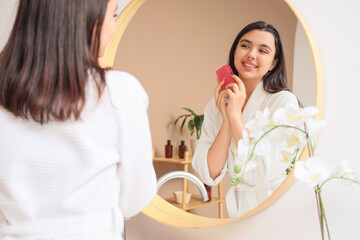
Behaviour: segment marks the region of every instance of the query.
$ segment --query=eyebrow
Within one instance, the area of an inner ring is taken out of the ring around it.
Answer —
[[[267,48],[271,50],[272,50],[271,47],[267,46],[269,45],[264,44],[260,44],[260,46]],[[252,44],[252,42],[251,41],[246,39],[243,39],[239,42],[246,42]]]

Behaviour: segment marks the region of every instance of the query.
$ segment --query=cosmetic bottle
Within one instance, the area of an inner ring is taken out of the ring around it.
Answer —
[[[181,145],[179,145],[179,158],[182,159],[184,158],[184,155],[187,148],[186,144],[185,146],[185,142],[183,139],[181,142]]]
[[[211,186],[209,186],[205,184],[204,185],[208,195],[209,201],[211,201]]]
[[[173,154],[173,146],[171,144],[171,140],[167,140],[167,145],[165,145],[165,157],[168,158],[172,158]]]

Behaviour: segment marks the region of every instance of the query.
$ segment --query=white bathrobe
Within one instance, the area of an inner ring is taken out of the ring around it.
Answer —
[[[286,170],[288,163],[281,162],[282,157],[280,152],[283,148],[283,144],[271,142],[271,138],[266,137],[261,141],[267,141],[271,146],[263,157],[256,156],[251,160],[257,162],[257,167],[251,171],[247,172],[244,177],[243,182],[234,187],[231,187],[226,197],[227,209],[230,217],[237,217],[245,213],[254,208],[274,192],[286,176]],[[220,112],[216,106],[214,97],[208,104],[205,109],[203,126],[202,127],[202,133],[195,152],[192,165],[195,170],[203,181],[208,185],[213,186],[218,185],[227,172],[230,177],[235,175],[234,170],[234,157],[236,145],[232,137],[228,153],[226,163],[220,175],[214,180],[210,177],[207,162],[207,154],[217,135],[220,130],[223,120]],[[272,115],[276,109],[283,107],[289,104],[296,108],[299,108],[297,98],[290,92],[286,91],[282,91],[275,94],[268,94],[263,88],[263,84],[261,81],[251,95],[243,111],[242,116],[245,123],[254,118],[257,110],[263,111],[268,107]]]
[[[152,163],[152,147],[147,113],[148,97],[141,85],[132,75],[123,72],[109,71],[106,75],[107,86],[100,100],[97,100],[97,91],[92,83],[88,85],[87,102],[80,121],[72,122],[53,122],[43,125],[15,117],[0,106],[0,239],[5,240],[21,239],[92,240],[122,240],[124,217],[130,217],[138,213],[152,200],[156,193],[156,178]]]

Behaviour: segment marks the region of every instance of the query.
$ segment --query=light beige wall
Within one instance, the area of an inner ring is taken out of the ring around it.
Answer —
[[[274,25],[280,33],[285,51],[289,79],[292,79],[294,43],[297,20],[285,3],[281,0],[257,0],[253,1],[235,0],[166,0],[147,0],[130,22],[120,43],[114,65],[114,69],[126,71],[136,76],[142,84],[150,98],[149,115],[153,145],[157,155],[164,156],[164,147],[167,139],[173,140],[174,154],[177,154],[180,141],[184,140],[189,147],[190,133],[185,125],[182,136],[179,131],[180,125],[174,126],[174,120],[182,114],[187,113],[181,107],[192,108],[197,114],[202,114],[205,106],[213,96],[213,91],[217,84],[215,71],[227,62],[229,50],[234,39],[240,30],[250,22],[262,20]],[[164,197],[171,197],[174,190],[180,190],[180,180],[174,180],[163,187],[158,194]],[[155,165],[158,178],[168,171],[181,170],[181,166],[160,163]],[[200,208],[192,211],[200,215],[217,217],[217,206],[208,207]],[[230,180],[224,179],[224,194],[228,189]],[[195,187],[191,185],[191,191],[197,193]],[[215,187],[212,192],[217,192]]]
[[[315,73],[314,62],[308,60],[312,58],[312,53],[302,26],[298,22],[296,29],[296,33],[294,54],[293,83],[293,92],[298,98],[302,102],[303,106],[307,106],[314,105],[315,101]]]
[[[2,50],[6,43],[8,39],[14,21],[16,16],[16,12],[17,8],[18,0],[10,0],[12,1],[7,0],[4,0],[0,1],[0,9],[5,9],[6,11],[1,10],[0,19],[0,32],[1,30],[0,39],[0,51]]]

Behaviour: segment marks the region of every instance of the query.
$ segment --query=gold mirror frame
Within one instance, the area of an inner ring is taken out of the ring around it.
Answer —
[[[258,213],[272,204],[284,194],[292,185],[295,181],[294,173],[292,170],[289,175],[282,184],[278,187],[276,191],[257,207],[243,215],[237,218],[231,218],[221,219],[198,216],[179,209],[166,201],[157,194],[154,199],[142,212],[142,213],[158,222],[175,227],[196,229],[197,228],[206,228],[219,226],[236,221],[240,220]],[[315,69],[316,89],[315,106],[319,109],[319,113],[315,117],[316,121],[322,119],[324,114],[325,98],[325,87],[323,71],[319,49],[318,48],[314,37],[308,25],[299,11],[291,1],[292,0],[284,0],[293,12],[302,26],[307,37],[312,53]],[[109,44],[102,60],[106,66],[113,66],[115,57],[119,43],[128,24],[134,15],[146,0],[132,0],[122,12],[116,20],[117,30]],[[299,159],[305,161],[308,157],[307,151],[303,151]]]

